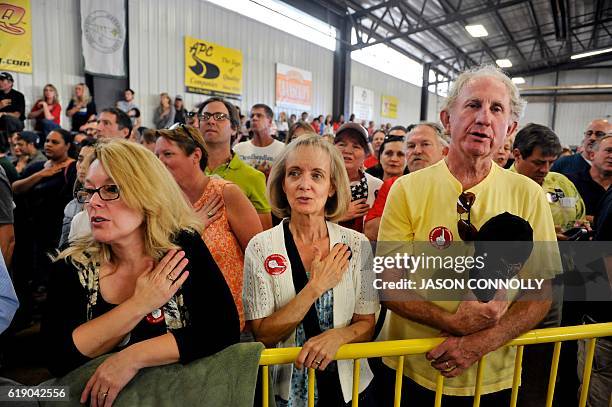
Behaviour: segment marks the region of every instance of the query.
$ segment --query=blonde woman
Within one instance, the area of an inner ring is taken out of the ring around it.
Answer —
[[[97,112],[95,103],[86,84],[84,83],[80,83],[75,86],[72,99],[69,103],[65,114],[72,119],[71,128],[72,131],[79,131],[82,126],[86,124],[93,114],[94,117],[97,113]]]
[[[176,112],[171,99],[168,93],[164,92],[160,94],[160,103],[154,112],[154,117],[153,119],[156,129],[162,129],[170,127],[175,121],[175,116]]]
[[[48,135],[51,130],[60,126],[61,106],[59,100],[58,92],[55,86],[51,84],[46,84],[43,90],[43,97],[35,102],[27,118],[35,120],[35,131],[43,132],[45,137]]]
[[[278,406],[306,406],[308,379],[305,367],[317,369],[315,394],[319,406],[345,406],[352,398],[352,361],[332,361],[340,345],[352,342],[371,341],[374,330],[375,313],[378,309],[378,297],[372,283],[373,275],[367,261],[372,256],[367,238],[362,234],[334,223],[347,211],[351,197],[348,179],[342,158],[333,145],[311,132],[292,141],[277,159],[271,171],[268,187],[274,214],[284,219],[278,226],[257,235],[250,242],[245,253],[244,288],[243,294],[245,313],[256,339],[269,347],[303,347],[294,365],[276,366],[274,392]],[[361,360],[359,406],[368,406],[373,404],[370,382],[373,376],[366,360]]]
[[[91,225],[91,233],[72,242],[68,248],[58,254],[49,287],[47,313],[43,321],[42,331],[46,338],[49,369],[54,375],[62,375],[95,357],[113,352],[96,370],[87,383],[81,395],[81,403],[89,402],[94,405],[111,405],[119,393],[142,368],[164,365],[179,361],[183,363],[217,352],[239,341],[239,321],[230,292],[219,270],[197,231],[201,229],[201,224],[185,200],[175,198],[181,195],[180,189],[162,163],[145,147],[126,140],[100,140],[96,146],[93,161],[88,170],[83,188],[76,193],[77,199],[86,206]]]

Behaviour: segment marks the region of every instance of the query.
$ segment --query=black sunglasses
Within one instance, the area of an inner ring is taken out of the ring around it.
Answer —
[[[471,209],[476,199],[475,194],[468,192],[463,192],[458,198],[456,207],[459,218],[457,225],[460,238],[464,241],[475,241],[478,231],[475,226],[471,222]],[[464,214],[467,214],[467,220],[460,217]]]

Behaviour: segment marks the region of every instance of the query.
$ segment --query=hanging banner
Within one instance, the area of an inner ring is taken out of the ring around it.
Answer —
[[[382,96],[381,111],[381,116],[387,118],[393,118],[393,119],[397,118],[398,103],[398,99],[396,97],[385,95]]]
[[[243,57],[241,51],[237,49],[228,48],[206,41],[185,36],[185,88],[186,92],[238,99],[242,99],[242,75]]]
[[[353,109],[352,111],[355,115],[356,120],[364,120],[368,121],[373,120],[374,100],[374,93],[372,90],[355,86],[353,86]]]
[[[81,12],[82,46],[86,73],[121,77],[126,75],[125,64],[125,51],[126,27],[125,4],[124,0],[107,0],[103,2],[96,0],[81,0]]]
[[[30,0],[4,0],[0,5],[0,70],[4,70],[25,73],[32,73],[32,46],[31,15]]]
[[[276,63],[276,106],[283,108],[296,109],[310,111],[312,106],[312,73],[307,71],[279,63]]]

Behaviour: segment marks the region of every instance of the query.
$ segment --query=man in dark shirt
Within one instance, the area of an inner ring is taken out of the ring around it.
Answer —
[[[0,75],[0,115],[8,114],[18,118],[19,120],[24,121],[25,119],[25,99],[23,94],[13,89],[14,80],[11,74],[7,72],[2,72]]]
[[[594,360],[597,366],[591,373],[587,404],[589,406],[604,406],[610,402],[612,383],[612,340],[609,336],[596,340]],[[611,322],[608,303],[612,298],[610,289],[612,280],[612,250],[609,244],[601,247],[606,250],[603,254],[602,263],[597,285],[604,290],[607,286],[607,292],[601,292],[607,297],[603,297],[598,301],[590,301],[585,303],[584,320],[585,324]],[[595,219],[595,233],[594,241],[612,242],[612,188],[608,188],[599,205]],[[578,344],[578,361],[577,370],[578,376],[581,382],[586,357],[587,341],[582,339]],[[609,157],[612,161],[612,153]],[[603,301],[607,298],[607,302]]]
[[[612,132],[596,140],[589,151],[588,156],[592,164],[587,170],[572,174],[568,174],[568,178],[574,183],[585,203],[587,218],[591,221],[592,217],[596,215],[598,204],[608,188],[612,183]]]
[[[570,156],[559,158],[552,166],[551,171],[560,173],[567,176],[568,174],[581,172],[589,169],[591,163],[588,155],[594,142],[608,133],[612,132],[612,123],[611,123],[604,119],[596,119],[591,122],[584,133],[584,138],[582,142],[582,150],[580,154],[575,154]]]

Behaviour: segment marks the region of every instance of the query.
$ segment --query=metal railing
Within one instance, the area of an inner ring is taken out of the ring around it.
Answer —
[[[510,407],[515,407],[517,402],[524,346],[545,343],[555,343],[549,378],[546,407],[552,406],[562,341],[588,339],[579,403],[579,407],[586,405],[596,341],[598,337],[612,336],[612,323],[595,324],[531,330],[504,345],[517,347]],[[444,341],[446,338],[427,338],[377,342],[347,344],[339,348],[334,360],[354,360],[353,372],[352,407],[358,407],[358,398],[360,359],[375,357],[398,357],[398,367],[396,371],[395,394],[394,407],[400,407],[404,360],[404,355],[410,355],[426,353]],[[299,346],[293,348],[283,348],[267,349],[262,352],[259,363],[262,368],[262,406],[268,407],[269,393],[268,367],[272,365],[294,363],[301,349]],[[474,406],[478,407],[480,403],[483,369],[486,356],[478,362],[474,401]],[[308,407],[314,407],[315,370],[308,367]],[[436,386],[435,407],[441,406],[444,377],[438,373]]]

